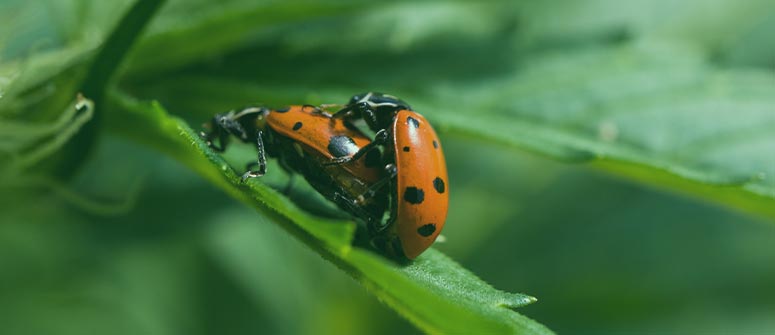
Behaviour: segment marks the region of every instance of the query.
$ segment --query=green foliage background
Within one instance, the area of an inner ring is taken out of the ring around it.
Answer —
[[[425,2],[184,0],[157,1],[0,0],[0,327],[8,334],[326,333],[476,332],[558,333],[766,333],[775,329],[775,246],[775,42],[775,3],[763,0],[553,1],[544,3],[429,1]],[[252,155],[250,146],[236,146],[222,157],[206,150],[194,133],[212,114],[248,104],[340,103],[356,92],[378,90],[401,96],[431,120],[442,138],[450,169],[451,209],[443,243],[406,268],[349,245],[353,224],[301,182],[287,198],[277,193],[289,179],[273,164],[268,176],[246,187],[237,185],[235,175]],[[72,108],[78,92],[93,100],[83,112]]]

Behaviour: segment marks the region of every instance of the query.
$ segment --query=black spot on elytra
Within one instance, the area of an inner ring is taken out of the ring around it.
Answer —
[[[422,226],[417,229],[418,234],[419,234],[424,237],[428,237],[432,235],[435,231],[436,229],[436,225],[432,223],[430,223]]]
[[[335,157],[343,157],[351,155],[358,151],[358,148],[353,139],[347,136],[341,135],[331,137],[328,147],[328,151]]]
[[[416,129],[417,128],[419,128],[419,121],[416,119],[410,116],[408,117],[407,118],[407,124],[412,126]]]
[[[434,141],[432,143],[434,148],[436,149],[438,148],[438,144],[436,140],[432,140]]]
[[[379,150],[374,149],[374,150],[369,151],[366,155],[364,159],[364,163],[367,168],[373,168],[378,167],[381,163],[381,154]]]
[[[296,122],[292,128],[294,131],[298,130],[303,126],[302,122]]]
[[[410,147],[406,146],[404,146],[402,150],[405,152],[409,152],[410,151]]]
[[[408,187],[405,189],[404,196],[404,200],[412,204],[419,204],[423,202],[424,200],[424,191],[415,187]]]
[[[437,192],[440,193],[444,193],[445,189],[445,184],[443,180],[439,177],[436,177],[433,181],[433,185]]]
[[[289,111],[290,109],[290,107],[285,107],[277,109],[276,108],[275,112],[280,113],[284,113]]]

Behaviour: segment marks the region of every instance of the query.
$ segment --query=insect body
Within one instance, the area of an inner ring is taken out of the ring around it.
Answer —
[[[354,96],[344,108],[335,114],[333,118],[340,118],[349,120],[362,119],[376,134],[375,139],[360,149],[356,154],[333,159],[330,164],[344,164],[375,151],[376,146],[384,147],[383,161],[389,174],[390,210],[391,216],[376,234],[384,239],[384,248],[388,251],[397,254],[401,253],[409,259],[414,259],[433,243],[445,224],[449,202],[446,165],[439,139],[429,122],[421,115],[413,111],[407,103],[393,96],[377,93],[368,93]]]
[[[376,151],[337,166],[326,164],[332,160],[352,156],[372,141],[356,129],[347,128],[347,121],[334,118],[316,107],[307,105],[297,105],[275,110],[262,107],[253,107],[214,116],[209,124],[210,132],[200,134],[214,150],[223,151],[227,145],[230,137],[234,136],[243,142],[255,143],[258,152],[257,169],[246,172],[243,176],[243,181],[249,178],[260,177],[266,173],[266,156],[278,158],[280,165],[289,172],[302,174],[310,185],[325,197],[356,217],[370,224],[375,224],[380,221],[387,206],[386,191],[372,186],[384,178],[385,173],[381,164],[380,152]]]

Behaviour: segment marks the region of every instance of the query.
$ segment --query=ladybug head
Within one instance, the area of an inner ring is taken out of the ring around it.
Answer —
[[[357,115],[363,118],[367,124],[372,130],[377,131],[384,129],[389,128],[396,113],[401,110],[411,110],[411,107],[404,101],[394,96],[375,92],[369,92],[356,95],[351,98],[348,107]]]
[[[216,114],[209,125],[213,133],[218,133],[231,134],[239,138],[244,141],[248,141],[252,139],[255,134],[256,130],[260,130],[264,129],[266,122],[266,117],[271,111],[264,107],[249,107],[237,111],[233,111],[223,114]]]

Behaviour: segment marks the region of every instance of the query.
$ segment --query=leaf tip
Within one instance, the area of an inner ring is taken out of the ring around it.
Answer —
[[[500,306],[508,308],[513,310],[517,308],[523,307],[530,304],[537,302],[539,300],[535,297],[522,294],[509,294],[507,298],[499,304]]]

